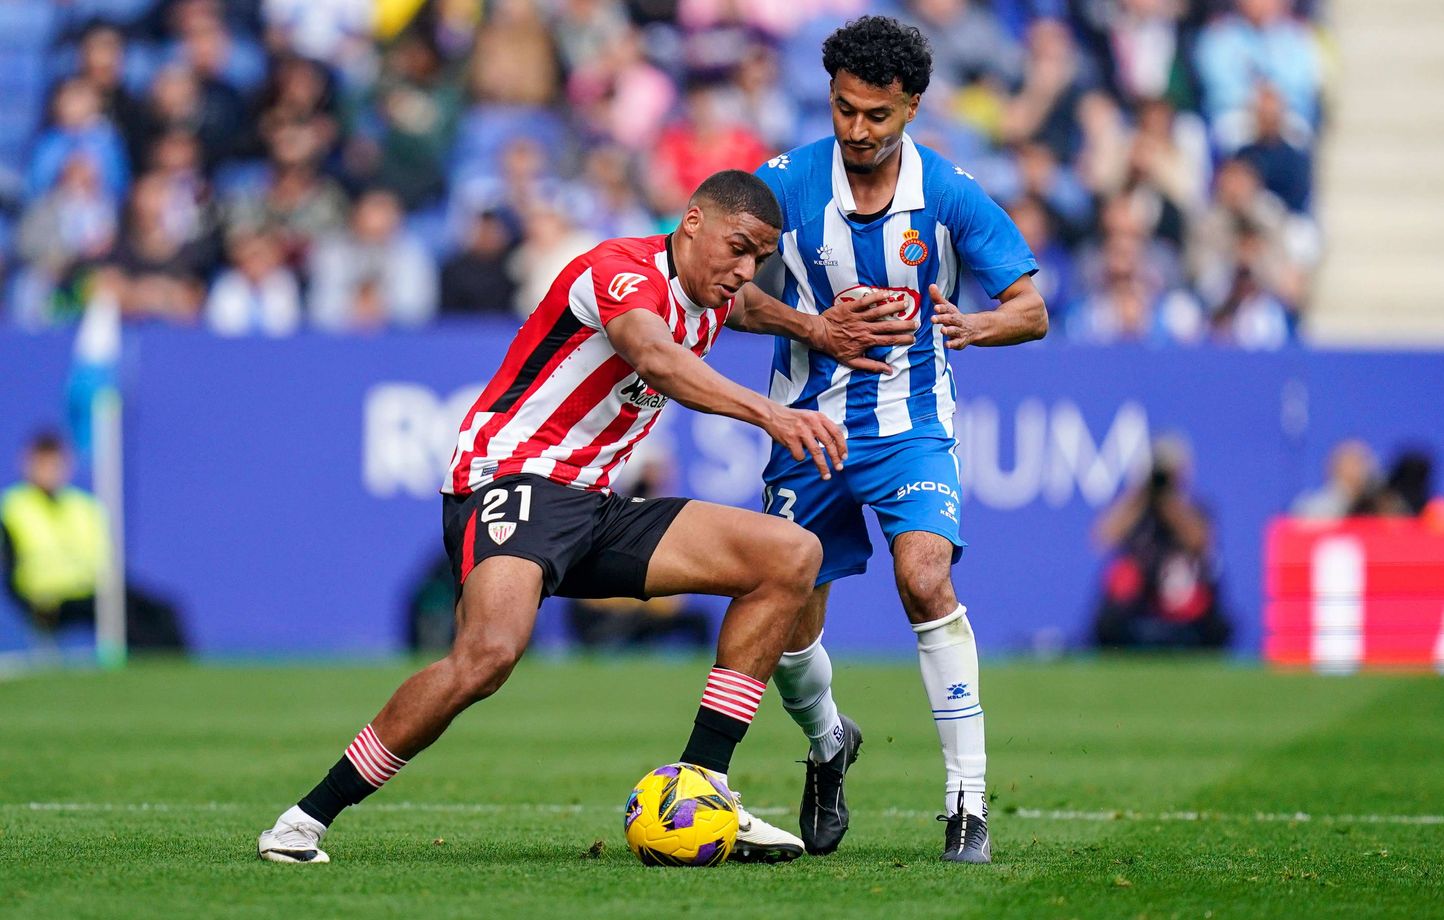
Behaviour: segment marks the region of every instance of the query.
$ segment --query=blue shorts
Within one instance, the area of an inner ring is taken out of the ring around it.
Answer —
[[[956,563],[965,544],[959,534],[960,490],[954,439],[941,436],[919,435],[881,438],[849,438],[845,470],[833,472],[831,480],[822,480],[811,458],[799,462],[776,446],[764,474],[764,512],[792,520],[819,537],[824,555],[817,585],[865,571],[872,548],[862,510],[864,505],[872,507],[889,545],[902,532],[921,531],[939,534],[955,544],[952,562]]]

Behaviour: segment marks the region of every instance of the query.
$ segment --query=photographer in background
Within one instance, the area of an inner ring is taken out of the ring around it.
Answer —
[[[1104,511],[1094,526],[1094,539],[1108,556],[1094,628],[1095,643],[1102,648],[1164,649],[1220,649],[1227,645],[1232,629],[1220,607],[1217,576],[1213,564],[1213,527],[1205,511],[1187,494],[1191,460],[1187,446],[1178,438],[1162,437],[1153,443],[1153,466],[1147,479],[1131,488]]]

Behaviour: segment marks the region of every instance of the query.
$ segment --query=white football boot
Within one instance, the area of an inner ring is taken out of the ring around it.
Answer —
[[[258,842],[258,854],[261,859],[285,863],[329,863],[329,855],[319,848],[319,841],[326,831],[326,826],[313,819],[297,806],[293,806],[280,816],[273,828],[261,833]]]
[[[738,816],[738,831],[733,851],[729,857],[730,861],[772,863],[787,862],[804,854],[803,841],[798,837],[760,819],[750,813],[742,806],[741,795],[734,792]]]

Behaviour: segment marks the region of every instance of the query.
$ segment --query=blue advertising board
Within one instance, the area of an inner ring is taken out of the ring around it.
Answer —
[[[400,648],[405,602],[414,583],[441,552],[438,488],[461,416],[499,362],[516,324],[496,320],[407,334],[339,339],[309,335],[278,341],[218,339],[199,332],[150,328],[128,331],[125,345],[127,538],[133,577],[179,603],[199,651],[212,654],[376,655]],[[1343,437],[1363,437],[1386,457],[1406,442],[1444,451],[1444,358],[1437,355],[1080,348],[1045,342],[1008,349],[969,349],[953,357],[958,382],[964,537],[970,544],[954,576],[985,651],[1029,651],[1077,645],[1086,637],[1100,561],[1088,538],[1095,517],[1147,464],[1150,438],[1167,431],[1185,437],[1194,453],[1194,492],[1215,518],[1226,596],[1243,653],[1257,652],[1263,525],[1300,491],[1318,484],[1329,448]],[[757,508],[766,436],[740,423],[671,406],[653,439],[672,456],[678,493]],[[61,421],[69,339],[0,334],[0,358],[7,367],[0,452],[13,457],[30,430]],[[838,651],[904,653],[912,649],[884,546],[875,529],[873,567],[834,593],[828,643]],[[728,332],[708,361],[730,377],[760,388],[768,374],[770,343]],[[560,641],[560,617],[550,604],[539,626],[539,642]],[[13,622],[0,627],[0,645],[15,638]]]

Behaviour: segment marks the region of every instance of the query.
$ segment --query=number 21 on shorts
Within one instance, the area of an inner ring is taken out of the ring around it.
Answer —
[[[531,484],[520,484],[511,489],[502,487],[489,490],[482,497],[479,521],[487,526],[488,535],[498,545],[505,543],[516,530],[517,522],[502,520],[508,515],[504,507],[510,494],[515,491],[518,501],[516,517],[518,522],[525,522],[530,520],[532,489]]]

